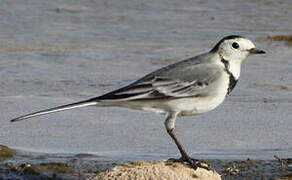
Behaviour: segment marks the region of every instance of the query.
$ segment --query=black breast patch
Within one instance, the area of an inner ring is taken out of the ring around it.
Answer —
[[[235,79],[233,75],[234,74],[229,74],[229,85],[227,90],[227,94],[229,95],[236,85],[238,81],[238,80]]]
[[[235,79],[234,75],[230,72],[229,67],[229,62],[223,58],[222,57],[221,61],[224,65],[226,73],[229,75],[229,83],[227,91],[227,95],[229,95],[232,91],[236,85],[238,81],[239,80]]]

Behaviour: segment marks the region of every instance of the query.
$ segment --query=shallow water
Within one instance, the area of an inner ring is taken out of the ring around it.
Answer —
[[[169,1],[162,0],[150,1],[76,1],[14,0],[7,0],[0,3],[0,106],[0,143],[17,149],[35,152],[58,153],[93,153],[107,158],[126,159],[149,159],[173,157],[178,155],[177,149],[165,132],[163,122],[165,117],[137,111],[113,108],[96,108],[92,107],[69,111],[36,118],[18,123],[10,123],[9,120],[17,116],[46,108],[77,101],[96,96],[124,85],[158,68],[208,50],[222,37],[231,34],[240,34],[254,40],[257,46],[268,51],[266,55],[250,57],[243,67],[241,79],[230,97],[216,110],[199,116],[179,118],[177,122],[177,134],[192,155],[207,158],[246,158],[271,159],[274,154],[283,157],[292,156],[292,107],[292,50],[283,43],[268,41],[264,39],[267,35],[292,33],[292,2],[275,0],[248,1],[244,0],[236,1],[222,0],[214,2],[210,1]]]

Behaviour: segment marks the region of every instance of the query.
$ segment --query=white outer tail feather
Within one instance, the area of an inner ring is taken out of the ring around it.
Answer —
[[[34,117],[56,112],[63,111],[71,109],[83,107],[96,105],[99,103],[95,101],[90,101],[86,100],[88,101],[83,101],[75,103],[65,105],[52,108],[40,111],[39,111],[25,115],[21,116],[11,120],[11,122],[14,122],[23,120]]]

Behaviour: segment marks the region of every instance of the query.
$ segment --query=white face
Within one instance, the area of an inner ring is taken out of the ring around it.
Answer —
[[[255,48],[255,45],[249,40],[243,37],[234,35],[232,35],[224,38],[219,41],[211,51],[211,52],[216,53],[218,53],[220,57],[224,59],[224,60],[228,62],[228,69],[233,75],[236,79],[238,79],[240,74],[240,69],[242,61],[248,56],[252,54],[264,54],[265,52],[259,49]],[[222,63],[222,59],[221,60]]]
[[[249,40],[244,38],[236,38],[232,39],[227,39],[222,42],[219,47],[218,52],[224,59],[231,61],[243,61],[247,56],[251,54],[251,50],[254,49],[255,49],[255,45]]]

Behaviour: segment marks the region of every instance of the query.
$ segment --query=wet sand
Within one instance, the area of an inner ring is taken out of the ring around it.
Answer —
[[[93,97],[127,84],[149,72],[161,67],[209,50],[219,39],[226,35],[235,34],[243,35],[255,41],[257,46],[267,51],[267,55],[251,57],[244,63],[240,80],[236,88],[221,106],[214,111],[194,117],[186,117],[178,119],[177,124],[178,135],[192,156],[205,159],[243,159],[272,160],[274,155],[284,158],[292,157],[291,119],[292,91],[292,50],[288,43],[266,38],[275,35],[289,35],[292,31],[292,3],[288,0],[232,1],[226,0],[214,1],[166,1],[162,0],[152,1],[94,1],[90,0],[80,1],[75,0],[69,1],[62,0],[56,1],[32,0],[25,1],[9,0],[0,3],[0,21],[1,25],[0,40],[0,143],[24,151],[42,153],[61,153],[68,154],[88,153],[103,157],[107,160],[125,161],[138,160],[165,159],[177,156],[178,151],[165,132],[163,122],[165,117],[142,112],[113,108],[87,108],[54,114],[17,123],[10,123],[9,120],[20,115],[47,108]]]

